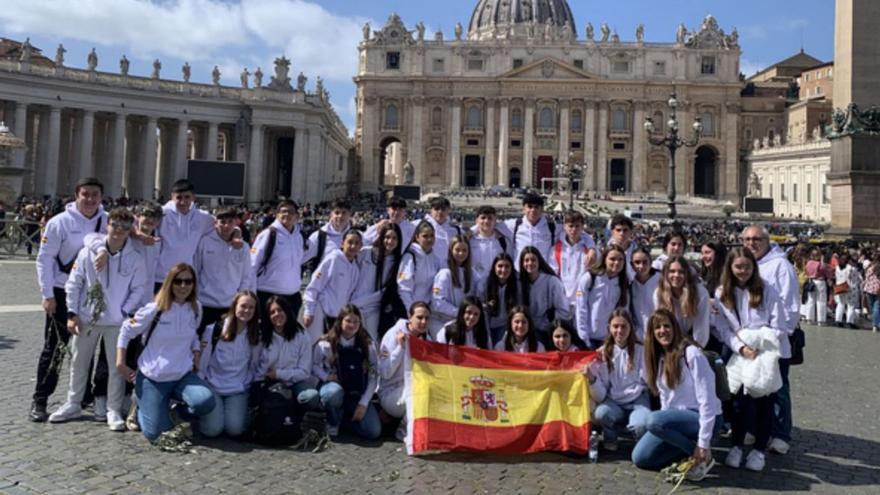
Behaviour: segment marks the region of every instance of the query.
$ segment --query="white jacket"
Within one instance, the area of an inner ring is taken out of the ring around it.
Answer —
[[[580,338],[587,344],[592,340],[604,340],[608,333],[609,316],[617,306],[621,295],[619,276],[627,276],[621,271],[620,275],[610,280],[607,275],[595,275],[590,272],[586,272],[581,275],[578,285],[576,296],[576,329]],[[627,304],[623,309],[629,309]]]
[[[772,286],[778,293],[782,301],[785,320],[784,330],[787,335],[791,335],[798,324],[800,316],[801,295],[800,288],[796,272],[793,266],[788,260],[784,252],[776,244],[771,244],[771,248],[758,262],[758,267],[761,277],[765,284]],[[783,358],[791,358],[791,347],[788,338],[780,338],[780,353]]]
[[[141,304],[146,285],[144,262],[142,255],[133,247],[129,239],[120,251],[109,257],[107,266],[100,273],[96,272],[94,265],[95,254],[86,246],[81,249],[65,286],[67,307],[69,312],[76,313],[84,324],[91,324],[92,306],[86,304],[87,294],[93,285],[100,284],[102,288],[106,310],[100,314],[94,324],[100,326],[119,326],[127,318],[138,310]]]
[[[288,384],[294,384],[309,378],[311,374],[312,360],[311,338],[305,330],[299,330],[291,340],[287,340],[282,336],[273,331],[271,345],[262,349],[259,364],[255,373],[255,381],[263,380],[270,369],[274,369],[277,379]]]
[[[219,236],[216,230],[212,231],[202,237],[195,252],[193,265],[197,274],[199,287],[198,294],[200,302],[206,307],[221,308],[229,307],[236,293],[241,290],[256,291],[256,280],[249,256],[249,246],[245,241],[243,247],[235,248]]]
[[[530,283],[529,294],[529,311],[537,332],[547,332],[551,322],[549,313],[551,309],[554,310],[553,318],[566,320],[570,318],[570,306],[561,281],[557,276],[539,272],[537,279]],[[521,288],[520,294],[524,294]]]
[[[214,229],[214,217],[206,212],[201,210],[194,204],[186,215],[178,213],[174,201],[169,201],[163,207],[163,218],[157,230],[157,236],[162,239],[161,247],[154,281],[158,283],[163,282],[166,275],[175,264],[182,263],[193,264],[193,258],[200,238]]]
[[[65,207],[65,211],[55,216],[49,220],[42,234],[41,245],[36,258],[36,266],[38,282],[43,299],[55,298],[53,288],[63,288],[68,279],[68,273],[62,272],[58,263],[67,264],[75,260],[84,244],[85,235],[96,232],[106,233],[108,217],[102,206],[98,207],[97,213],[91,218],[87,218],[81,214],[74,203],[68,203]]]
[[[432,312],[431,316],[441,320],[451,320],[456,318],[459,306],[463,301],[465,297],[472,295],[476,293],[476,276],[472,270],[471,277],[471,284],[468,291],[465,290],[465,285],[464,268],[459,267],[459,279],[462,287],[454,287],[452,279],[452,271],[448,268],[444,268],[439,271],[434,278],[432,293],[432,299],[430,302]]]
[[[434,253],[436,253],[436,244],[431,253],[425,253],[418,244],[414,243],[403,253],[398,273],[399,294],[404,306],[408,310],[414,302],[419,301],[430,303],[431,301],[434,277],[440,269],[444,265]]]
[[[344,305],[349,303],[356,287],[359,273],[357,261],[349,261],[345,255],[339,248],[324,257],[315,270],[309,283],[304,291],[304,315],[315,315],[319,304],[325,316],[333,318],[337,316]]]
[[[300,291],[302,284],[302,265],[307,254],[307,242],[302,233],[300,225],[295,225],[292,231],[288,231],[277,219],[266,229],[258,234],[250,251],[251,255],[251,265],[256,277],[256,284],[259,291],[282,295],[291,295]],[[259,270],[267,253],[272,228],[276,231],[276,238],[274,248],[264,270]]]
[[[579,278],[588,270],[586,262],[590,251],[595,248],[595,243],[590,235],[585,234],[575,244],[570,244],[564,235],[553,245],[550,259],[547,261],[563,282],[566,295],[571,304],[575,304]]]

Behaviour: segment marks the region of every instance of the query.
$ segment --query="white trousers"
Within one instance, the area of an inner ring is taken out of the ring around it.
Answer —
[[[403,382],[399,385],[389,389],[384,390],[380,389],[378,393],[381,407],[383,408],[388,415],[397,418],[402,418],[406,413],[406,404],[403,398],[404,386]]]
[[[827,296],[827,285],[826,280],[814,279],[815,289],[808,293],[808,298],[805,307],[806,309],[804,315],[809,321],[816,321],[820,324],[824,324],[827,319],[827,311],[828,307]]]
[[[846,323],[855,324],[857,320],[857,309],[858,307],[857,298],[852,291],[847,293],[833,296],[837,305],[835,311],[835,321],[839,323]]]
[[[103,336],[104,346],[108,361],[108,385],[107,408],[121,414],[125,385],[124,377],[115,368],[116,347],[119,331],[119,326],[93,326],[84,328],[80,334],[72,337],[71,342],[72,355],[70,369],[70,380],[67,402],[78,406],[82,402],[88,381],[90,379],[89,372],[90,365],[94,358],[98,341]]]

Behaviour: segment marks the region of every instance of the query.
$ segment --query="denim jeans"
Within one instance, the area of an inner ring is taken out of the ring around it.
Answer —
[[[135,391],[138,402],[138,418],[142,432],[148,440],[154,441],[164,432],[170,430],[173,426],[169,413],[170,402],[172,398],[183,402],[187,405],[189,414],[200,416],[208,415],[215,407],[215,401],[214,394],[206,383],[190,371],[183,377],[177,381],[163,382],[154,381],[138,373],[135,384]]]
[[[872,317],[872,326],[875,327],[880,328],[880,295],[867,294],[868,299],[869,307]]]
[[[654,411],[649,414],[646,426],[646,432],[637,443],[632,452],[632,462],[641,469],[660,469],[693,454],[696,447],[699,431],[699,413],[695,411],[667,409],[669,410]],[[716,431],[720,425],[720,419],[716,417],[715,426]]]
[[[637,441],[645,432],[647,419],[651,412],[649,398],[646,392],[633,401],[625,404],[620,404],[608,399],[597,406],[594,415],[596,423],[602,427],[603,439],[607,442],[616,441],[618,435],[617,427],[626,425],[628,431],[632,432]]]
[[[216,437],[225,432],[229,436],[236,437],[242,435],[246,430],[249,423],[248,411],[249,392],[245,391],[241,393],[228,395],[214,394],[216,407],[209,413],[200,419],[199,428],[201,433],[207,437]]]
[[[793,424],[791,408],[790,385],[789,377],[790,365],[790,359],[779,359],[779,367],[783,382],[782,388],[772,395],[774,406],[774,420],[771,429],[771,436],[789,442],[791,441],[791,433]]]
[[[372,404],[368,404],[367,410],[363,418],[359,422],[352,421],[352,417],[359,404],[359,398],[346,397],[343,388],[335,382],[328,382],[321,386],[319,393],[321,403],[326,412],[329,425],[351,430],[357,435],[367,439],[377,439],[381,433],[381,424],[378,413]]]

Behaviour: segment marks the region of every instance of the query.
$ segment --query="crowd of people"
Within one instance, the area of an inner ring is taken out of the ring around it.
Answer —
[[[196,207],[193,183],[177,180],[168,203],[104,208],[102,183],[92,177],[78,181],[73,201],[44,224],[36,266],[47,322],[29,419],[59,423],[81,417],[86,406],[113,431],[138,430],[154,442],[183,416],[197,417],[201,435],[276,441],[289,437],[300,419],[314,411],[323,411],[331,438],[345,430],[370,440],[392,430],[399,439],[406,434],[404,362],[408,340],[421,338],[448,344],[515,353],[595,350],[598,357],[588,369],[594,426],[603,432],[603,448],[616,451],[620,432],[632,434],[634,465],[657,470],[686,459],[688,478],[699,481],[715,464],[710,446],[719,433],[731,437],[725,464],[761,472],[770,451],[785,455],[793,442],[790,366],[802,360],[801,318],[823,324],[831,302],[840,323],[857,324],[862,293],[868,297],[875,331],[880,320],[880,258],[870,252],[827,252],[805,244],[786,253],[763,226],[723,224],[667,229],[662,235],[662,254],[656,257],[639,241],[650,240],[625,214],[609,219],[598,243],[585,227],[595,222],[572,210],[558,220],[545,213],[541,195],[525,194],[520,215],[503,220],[492,206],[479,206],[471,228],[452,221],[450,200],[437,196],[423,213],[410,216],[405,200],[391,196],[384,211],[355,211],[342,199],[320,208],[301,208],[290,199],[250,212],[224,206],[210,213]],[[65,347],[72,352],[67,400],[50,414],[46,407],[57,383]],[[723,373],[761,364],[761,374],[730,391]],[[308,234],[303,228],[303,217],[327,219]],[[699,252],[696,264],[684,255]]]

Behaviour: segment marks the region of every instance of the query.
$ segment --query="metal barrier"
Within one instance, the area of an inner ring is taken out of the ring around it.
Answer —
[[[6,220],[0,220],[0,254],[5,254],[11,256],[21,254],[34,256],[39,249],[41,230],[38,222],[28,221]],[[30,253],[28,253],[28,247],[30,244]]]

